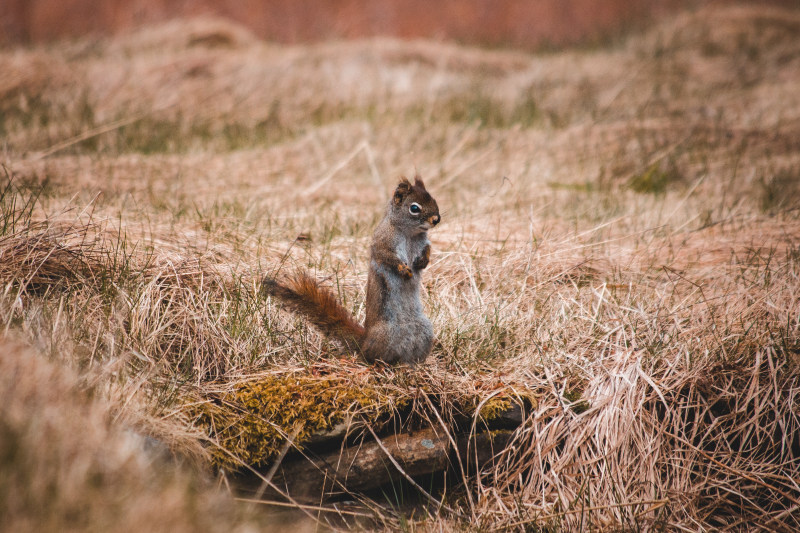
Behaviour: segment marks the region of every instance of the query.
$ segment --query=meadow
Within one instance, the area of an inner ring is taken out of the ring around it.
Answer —
[[[367,438],[391,415],[450,436],[459,415],[478,422],[517,401],[525,417],[489,468],[460,474],[422,496],[349,494],[347,512],[331,503],[292,504],[304,527],[490,531],[797,530],[800,526],[800,87],[800,10],[729,5],[692,11],[601,45],[540,52],[474,48],[452,43],[375,39],[296,46],[272,45],[221,19],[177,20],[122,36],[0,50],[0,431],[0,514],[8,531],[247,531],[280,526],[288,516],[237,491],[237,471],[263,476],[285,453],[301,453],[306,436],[345,423]],[[431,231],[432,261],[423,276],[423,302],[439,341],[430,358],[414,368],[367,364],[261,293],[260,280],[304,268],[323,281],[362,319],[370,237],[398,178],[421,174],[441,209],[442,223]]]

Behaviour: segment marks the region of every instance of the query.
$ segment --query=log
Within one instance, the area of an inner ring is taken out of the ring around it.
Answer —
[[[525,414],[523,405],[513,404],[509,409],[497,414],[488,422],[482,420],[477,424],[468,418],[450,428],[455,432],[452,439],[438,427],[380,437],[370,429],[371,436],[381,441],[371,440],[363,430],[353,431],[352,421],[345,421],[327,431],[316,434],[304,442],[304,454],[290,453],[285,459],[267,467],[265,476],[271,483],[264,483],[264,477],[241,474],[235,480],[240,490],[252,492],[259,497],[266,495],[274,499],[287,495],[297,503],[317,503],[342,496],[349,493],[369,491],[403,478],[415,478],[448,471],[454,474],[443,479],[462,480],[464,475],[471,477],[481,470],[493,467],[492,461],[507,447],[513,431],[522,424]],[[270,484],[278,489],[268,488]]]
[[[279,467],[273,479],[274,484],[298,502],[317,502],[337,497],[352,491],[360,492],[374,489],[407,476],[417,477],[445,471],[456,466],[459,456],[468,475],[485,466],[508,443],[511,432],[486,432],[470,437],[466,435],[458,436],[455,440],[460,453],[456,454],[447,435],[429,428],[411,433],[403,433],[382,438],[380,444],[375,441],[367,441],[313,458],[302,458],[286,462]],[[404,472],[399,471],[387,454],[388,452]]]
[[[387,456],[387,451],[397,461],[406,474],[413,477],[433,473],[447,468],[450,448],[450,443],[445,435],[437,435],[433,430],[427,429],[408,434],[393,435],[382,439],[383,448],[376,441],[368,441],[309,460],[304,458],[281,465],[273,481],[276,485],[299,501],[318,501],[351,491],[362,491],[371,489],[403,477]]]
[[[512,431],[499,431],[493,432],[487,431],[473,436],[465,435],[460,436],[457,441],[459,452],[458,456],[465,465],[465,471],[468,475],[473,474],[490,466],[494,466],[493,462],[497,455],[505,449],[511,439]]]

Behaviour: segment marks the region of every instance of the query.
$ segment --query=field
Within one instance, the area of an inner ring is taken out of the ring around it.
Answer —
[[[0,49],[0,397],[0,511],[7,531],[249,531],[295,518],[237,492],[236,471],[265,471],[309,434],[344,421],[367,433],[390,413],[407,413],[410,425],[431,427],[449,437],[455,411],[478,421],[516,400],[527,417],[489,469],[462,474],[429,494],[351,495],[350,514],[336,514],[331,503],[294,507],[304,528],[358,526],[365,529],[573,531],[726,530],[796,531],[800,526],[800,85],[800,10],[741,6],[699,9],[601,46],[534,53],[471,48],[442,42],[377,39],[287,47],[261,42],[239,27],[214,18],[171,22],[112,39],[88,39],[32,48]],[[443,222],[432,231],[433,257],[424,275],[423,301],[439,341],[430,359],[414,368],[366,364],[260,293],[260,280],[305,268],[327,284],[362,319],[371,233],[398,178],[419,172],[439,204]],[[334,392],[331,411],[315,411]]]

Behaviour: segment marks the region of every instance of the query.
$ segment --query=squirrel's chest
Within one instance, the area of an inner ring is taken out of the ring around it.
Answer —
[[[426,237],[418,239],[399,239],[395,244],[395,253],[399,260],[408,265],[410,265],[416,258],[420,256],[428,241]]]

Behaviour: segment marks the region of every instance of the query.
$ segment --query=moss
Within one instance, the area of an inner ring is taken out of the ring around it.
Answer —
[[[193,403],[190,411],[197,424],[204,429],[215,445],[211,451],[215,464],[220,467],[234,469],[242,465],[259,466],[270,463],[281,451],[288,435],[295,435],[293,444],[301,449],[315,435],[334,429],[338,425],[354,418],[376,427],[400,414],[403,419],[403,427],[408,423],[414,427],[426,424],[434,415],[429,412],[431,405],[460,417],[479,417],[484,423],[497,419],[517,403],[529,408],[537,403],[532,393],[528,396],[521,396],[508,390],[499,393],[493,384],[483,391],[468,395],[446,394],[451,409],[443,409],[442,390],[427,379],[418,380],[413,376],[395,375],[391,377],[375,373],[355,379],[347,374],[314,375],[294,373],[282,376],[271,376],[238,384],[229,392],[215,394],[203,401]],[[455,430],[459,423],[453,418],[450,422]]]
[[[577,390],[568,390],[563,393],[563,398],[570,403],[570,407],[576,414],[580,414],[586,411],[591,407],[590,403],[586,400],[582,399],[582,395],[581,391]]]
[[[395,400],[378,389],[360,384],[356,387],[345,378],[330,376],[321,378],[310,376],[287,375],[242,383],[231,392],[222,395],[198,407],[198,423],[206,428],[210,436],[217,444],[213,453],[215,462],[220,466],[234,467],[241,461],[250,465],[262,465],[279,453],[285,442],[286,436],[297,432],[293,443],[300,448],[313,434],[329,430],[356,414],[368,421],[377,421],[381,416],[389,414],[395,409],[404,407],[405,399]]]
[[[480,409],[479,415],[483,420],[488,421],[495,419],[501,414],[511,409],[512,403],[510,399],[504,396],[498,395],[490,399],[483,404]]]

